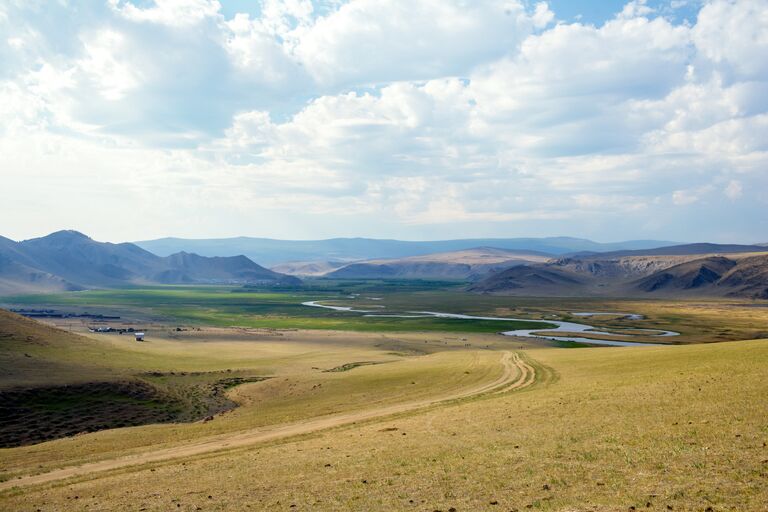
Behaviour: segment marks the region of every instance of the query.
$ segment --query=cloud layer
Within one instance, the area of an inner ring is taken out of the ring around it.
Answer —
[[[75,227],[107,239],[248,234],[286,238],[355,235],[417,238],[572,234],[600,239],[645,238],[768,242],[768,23],[766,0],[710,0],[690,23],[675,21],[668,6],[658,12],[641,1],[630,2],[610,20],[596,25],[564,22],[544,2],[532,5],[515,0],[357,0],[351,1],[263,0],[256,12],[224,16],[221,4],[207,0],[108,1],[101,3],[12,2],[0,7],[0,166],[4,218],[15,220],[3,227],[3,235],[21,238],[58,228]]]

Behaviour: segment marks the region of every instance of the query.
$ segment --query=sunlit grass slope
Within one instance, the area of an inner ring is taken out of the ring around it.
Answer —
[[[35,400],[41,403],[43,421],[52,420],[51,409],[67,413],[66,422],[73,423],[66,404],[56,404],[63,390],[68,390],[67,400],[74,400],[72,412],[96,417],[100,409],[80,410],[105,381],[149,383],[175,402],[205,391],[207,385],[231,378],[267,378],[260,382],[243,384],[229,389],[226,395],[240,406],[208,422],[145,425],[138,427],[105,430],[49,442],[0,450],[0,478],[5,479],[22,474],[165,447],[205,437],[407,401],[431,399],[495,379],[501,373],[500,352],[485,350],[466,350],[464,342],[457,340],[440,341],[429,335],[382,336],[364,333],[251,331],[216,329],[178,333],[156,333],[144,343],[136,343],[131,336],[105,335],[79,336],[0,310],[0,357],[4,364],[0,380],[0,390],[34,392]],[[71,394],[86,384],[81,401]],[[41,430],[40,419],[27,418]],[[98,417],[88,421],[99,424]]]
[[[627,510],[764,510],[768,499],[768,340],[678,347],[528,351],[547,382],[513,394],[433,409],[423,413],[328,431],[290,442],[280,442],[202,458],[119,472],[79,483],[7,493],[0,503],[6,508],[81,509],[142,508],[149,510],[396,510]]]

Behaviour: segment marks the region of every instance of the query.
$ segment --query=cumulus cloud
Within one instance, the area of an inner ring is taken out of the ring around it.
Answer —
[[[359,234],[398,236],[399,232],[435,236],[568,234],[613,238],[636,236],[686,239],[693,218],[697,227],[719,237],[747,236],[767,227],[754,214],[766,206],[768,185],[768,10],[762,0],[710,0],[691,24],[675,22],[641,1],[630,2],[611,19],[597,24],[553,22],[557,15],[543,1],[534,5],[515,0],[451,1],[358,0],[354,1],[264,0],[256,12],[225,16],[218,2],[205,0],[106,1],[75,12],[57,3],[48,12],[35,2],[0,6],[0,29],[9,35],[0,44],[0,167],[9,193],[22,198],[30,178],[75,195],[86,190],[109,215],[94,215],[96,207],[80,210],[54,193],[41,194],[72,226],[108,233],[107,216],[133,227],[135,215],[116,206],[128,197],[163,230],[149,233],[130,227],[124,237],[163,235],[221,235],[218,227],[226,224],[230,234],[315,235],[321,217],[350,231],[325,230],[324,235]],[[733,202],[727,212],[713,214],[723,196]],[[35,213],[29,226],[51,225]],[[742,232],[724,229],[739,219]],[[19,213],[31,209],[15,199]],[[255,231],[252,225],[266,225],[269,232]]]
[[[107,0],[111,7],[121,16],[131,21],[157,23],[175,27],[183,27],[198,23],[206,18],[217,16],[221,7],[218,1],[204,0],[155,0],[153,6],[143,8],[135,5],[129,1],[113,0]]]
[[[470,2],[435,0],[423,0],[416,2],[409,0],[359,0],[342,5],[338,10],[320,18],[313,24],[298,31],[295,53],[321,84],[347,84],[374,83],[398,80],[421,80],[442,76],[467,74],[480,62],[500,57],[514,50],[521,41],[537,27],[543,27],[553,18],[544,4],[537,5],[533,13],[527,12],[521,2],[513,0],[481,0]]]
[[[701,55],[717,66],[722,73],[734,74],[733,79],[768,79],[768,39],[766,28],[768,24],[768,7],[764,0],[719,0],[709,2],[702,7],[695,25],[692,30],[692,36]]]
[[[117,31],[103,30],[93,35],[83,42],[84,50],[83,58],[75,64],[106,100],[118,100],[124,97],[130,91],[140,85],[142,78],[139,71],[131,67],[126,58],[121,54],[125,48],[125,37]]]

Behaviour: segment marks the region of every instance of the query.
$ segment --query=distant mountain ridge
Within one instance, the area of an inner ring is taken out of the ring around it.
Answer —
[[[522,245],[526,248],[501,248],[489,245],[384,259],[381,254],[361,261],[320,260],[313,262],[281,264],[278,268],[332,278],[369,279],[453,279],[473,282],[468,289],[475,292],[528,295],[683,296],[723,296],[768,298],[768,246],[700,243],[649,248],[650,241],[599,244],[586,240],[561,237],[541,239],[499,239],[490,242],[511,246]],[[300,279],[261,266],[246,255],[201,255],[186,250],[160,256],[133,243],[102,243],[76,231],[61,231],[42,237],[18,242],[0,236],[0,295],[154,284],[224,284],[299,285]],[[273,251],[299,244],[300,250],[313,251],[333,249],[349,257],[377,249],[399,252],[419,252],[439,246],[459,246],[478,241],[466,240],[427,242],[405,242],[393,240],[336,239],[316,242],[271,241]],[[550,253],[529,247],[550,247]],[[600,252],[590,250],[596,248],[612,250]]]
[[[298,284],[300,280],[267,269],[242,256],[208,258],[194,254],[182,253],[161,257],[130,243],[117,244],[98,242],[77,231],[59,231],[44,237],[17,242],[0,236],[0,294],[50,291],[69,291],[87,288],[114,287],[129,284],[191,284],[195,283],[264,284]]]
[[[409,257],[408,258],[371,260],[352,263],[325,274],[327,278],[358,279],[377,279],[386,278],[409,279],[430,279],[475,280],[485,275],[514,266],[551,260],[551,255],[535,251],[509,250],[485,247],[466,250]]]
[[[598,253],[591,252],[587,253],[577,253],[568,255],[574,257],[594,257],[602,259],[616,257],[639,256],[665,256],[706,254],[729,253],[739,253],[758,252],[765,251],[768,244],[756,244],[752,245],[734,244],[696,243],[691,243],[643,249],[613,251]]]
[[[292,262],[303,262],[356,261],[376,259],[392,259],[465,250],[481,247],[489,247],[508,250],[527,250],[556,255],[587,251],[598,252],[645,249],[672,245],[676,242],[649,240],[639,240],[611,243],[600,243],[584,239],[568,237],[524,238],[492,238],[431,241],[409,241],[361,238],[338,238],[322,240],[298,241],[243,237],[218,239],[196,239],[166,238],[134,242],[139,246],[157,255],[164,256],[183,251],[192,252],[205,256],[229,256],[242,254],[269,267]]]
[[[720,296],[768,299],[768,248],[757,246],[743,246],[708,244],[693,244],[686,246],[645,251],[635,251],[557,258],[544,263],[511,268],[491,275],[469,287],[471,291],[497,294],[559,296],[672,296],[681,297]]]

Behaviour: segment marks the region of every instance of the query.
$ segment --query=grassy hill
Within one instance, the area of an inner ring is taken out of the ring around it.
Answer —
[[[0,310],[0,461],[0,510],[48,509],[245,510],[632,510],[761,510],[768,497],[768,398],[768,339],[764,335],[768,309],[762,301],[666,301],[516,298],[443,291],[381,294],[377,300],[340,293],[330,303],[380,305],[397,312],[434,306],[436,310],[528,318],[560,318],[593,322],[597,327],[627,329],[641,336],[644,328],[676,329],[685,345],[626,348],[556,348],[564,345],[500,336],[487,331],[484,321],[409,323],[419,319],[369,318],[299,305],[311,297],[285,293],[251,293],[224,287],[175,288],[88,292],[26,298],[38,307],[123,308],[140,319],[142,311],[179,313],[173,320],[150,321],[146,343],[115,334],[73,334]],[[282,326],[299,320],[326,330],[279,329],[268,323],[282,315]],[[199,312],[198,322],[175,329],[189,312]],[[329,330],[327,321],[339,321],[348,331]],[[601,317],[575,317],[585,311],[600,312]],[[643,314],[643,319],[625,319],[627,312]],[[731,339],[746,341],[689,345]]]
[[[96,340],[49,326],[0,309],[0,447],[24,445],[83,433],[144,424],[192,421],[235,407],[235,403],[225,397],[222,391],[231,385],[263,379],[249,371],[195,371],[178,376],[165,371],[165,367],[151,351],[143,351],[129,335]]]
[[[327,278],[350,279],[450,279],[458,280],[477,279],[485,275],[512,267],[532,263],[541,263],[551,259],[551,255],[533,251],[518,251],[484,247],[464,250],[424,255],[398,259],[379,259],[352,263],[324,274]]]
[[[192,457],[125,468],[117,472],[91,474],[71,481],[2,492],[0,503],[5,509],[52,508],[112,509],[125,508],[200,510],[588,510],[762,510],[768,498],[768,434],[765,367],[768,362],[768,340],[676,347],[526,351],[537,372],[537,383],[523,391],[491,395],[288,438]],[[0,452],[7,462],[18,469],[44,455],[70,461],[83,442],[48,442],[43,449],[15,449]],[[422,359],[421,372],[431,367],[433,381],[454,375],[463,352],[456,352],[451,365],[439,357]],[[157,428],[142,427],[89,435],[97,442],[107,434],[112,447]],[[385,378],[393,366],[380,363],[326,376],[365,375],[367,379]],[[258,400],[251,387],[241,389]],[[200,426],[189,426],[201,434]]]
[[[114,380],[126,375],[117,371],[106,361],[107,349],[82,336],[58,329],[4,310],[0,309],[0,390],[16,387],[57,384],[66,385],[98,380]]]

